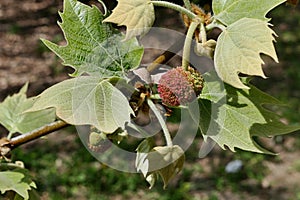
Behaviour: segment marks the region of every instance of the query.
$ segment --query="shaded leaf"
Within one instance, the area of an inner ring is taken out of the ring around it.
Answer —
[[[125,96],[107,80],[104,80],[96,77],[86,76],[81,77],[75,78],[63,81],[47,89],[37,97],[37,99],[31,111],[52,107],[56,108],[56,113],[58,117],[70,124],[77,125],[92,125],[101,131],[107,133],[112,133],[119,128],[125,129],[125,122],[130,121],[130,116],[133,112]]]
[[[209,100],[215,103],[219,101],[226,96],[226,92],[224,86],[224,84],[219,78],[214,71],[213,71],[203,74],[202,76],[204,80],[204,83],[203,88],[200,95],[199,94],[199,98]]]
[[[167,146],[164,146],[154,147],[152,151],[148,153],[143,162],[144,167],[146,166],[148,167],[147,172],[146,171],[142,173],[147,173],[146,178],[146,180],[150,183],[150,187],[152,187],[155,182],[157,174],[158,176],[158,173],[163,180],[164,184],[164,188],[166,188],[170,180],[177,174],[182,170],[184,163],[185,158],[183,149],[177,145],[175,145],[171,147]]]
[[[137,151],[136,158],[135,166],[136,166],[138,172],[142,172],[145,178],[147,175],[149,166],[148,162],[145,162],[146,157],[147,159],[148,151],[149,153],[152,149],[154,145],[153,139],[149,138],[146,138],[140,143],[136,150]],[[150,187],[152,187],[151,184],[150,182]]]
[[[0,174],[0,190],[2,194],[6,192],[11,190],[14,191],[24,198],[25,200],[29,199],[29,195],[28,193],[31,188],[36,188],[35,183],[33,182],[28,182],[26,179],[25,174],[22,173],[17,171],[1,171]]]
[[[121,25],[125,25],[127,27],[126,40],[134,37],[139,35],[143,35],[149,31],[153,24],[155,19],[154,8],[154,7],[150,0],[118,0],[118,4],[116,8],[115,8],[110,16],[103,21],[106,22],[110,22],[115,23],[121,26]]]
[[[278,62],[278,60],[275,49],[273,44],[274,38],[273,36],[274,32],[268,27],[268,23],[257,19],[243,18],[227,27],[220,35],[218,40],[215,52],[215,67],[218,74],[221,79],[225,82],[237,88],[249,88],[241,82],[239,78],[238,73],[243,73],[249,75],[255,75],[260,76],[265,78],[261,65],[264,63],[260,56],[260,52],[261,53],[268,55]]]
[[[263,137],[276,135],[280,135],[292,132],[298,130],[300,126],[291,126],[283,124],[280,120],[279,116],[269,110],[266,109],[262,106],[266,104],[281,105],[279,101],[263,92],[251,85],[249,90],[236,89],[226,84],[225,85],[227,96],[215,103],[205,99],[199,99],[200,113],[200,126],[201,131],[205,136],[210,138],[217,142],[220,147],[225,148],[226,145],[230,150],[234,151],[235,148],[261,153],[270,153],[270,152],[257,144],[252,137],[255,136]],[[193,115],[192,110],[191,113]]]
[[[8,96],[0,105],[0,123],[11,133],[25,133],[33,130],[37,128],[41,127],[54,121],[56,116],[53,109],[46,109],[34,112],[23,113],[34,105],[34,98],[27,98],[26,95],[28,84],[26,83],[18,93],[12,96]]]
[[[59,23],[68,45],[60,46],[46,40],[42,40],[46,46],[54,52],[64,61],[64,65],[70,66],[75,69],[75,72],[71,75],[76,76],[86,73],[100,77],[120,76],[123,77],[129,69],[133,69],[139,66],[143,53],[143,48],[138,43],[136,39],[134,39],[123,42],[124,36],[114,29],[108,24],[103,24],[101,20],[105,19],[103,15],[96,6],[90,7],[75,0],[65,0],[63,13],[59,13],[63,21]]]
[[[212,8],[214,13],[214,17],[225,25],[229,25],[245,17],[258,19],[266,21],[269,19],[264,16],[268,13],[268,12],[277,6],[286,1],[287,0],[270,0],[266,1],[258,0],[213,0],[212,3]]]

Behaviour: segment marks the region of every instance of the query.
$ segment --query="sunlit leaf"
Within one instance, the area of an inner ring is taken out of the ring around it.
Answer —
[[[287,0],[213,0],[212,3],[212,7],[214,14],[214,18],[218,20],[224,24],[225,25],[229,25],[245,17],[259,19],[267,21],[269,19],[264,16],[268,13],[268,12],[277,6],[286,1]]]
[[[240,80],[238,74],[239,73],[250,75],[255,75],[265,77],[262,67],[263,61],[260,56],[261,53],[268,55],[278,62],[278,60],[273,42],[274,38],[273,34],[275,34],[268,26],[267,22],[256,19],[247,18],[243,18],[227,27],[220,35],[217,44],[215,52],[215,67],[218,74],[223,81],[237,88],[248,88]]]
[[[155,20],[154,7],[150,0],[118,0],[118,4],[116,8],[115,8],[110,16],[103,21],[106,22],[110,22],[115,23],[119,25],[125,25],[127,28],[126,38],[124,39],[129,39],[133,37],[147,33],[152,26]]]
[[[64,10],[60,15],[62,20],[59,24],[64,34],[67,44],[64,46],[60,46],[49,41],[43,39],[44,44],[59,56],[64,62],[63,64],[71,67],[75,69],[75,72],[71,75],[76,76],[86,73],[100,77],[120,76],[124,77],[127,71],[135,68],[139,66],[143,53],[143,48],[138,43],[136,39],[133,39],[123,42],[124,36],[108,24],[102,23],[104,16],[95,6],[91,7],[79,2],[75,0],[64,0]]]
[[[100,78],[88,76],[83,76],[76,78],[70,79],[59,83],[47,89],[37,97],[37,99],[31,111],[36,110],[53,107],[56,109],[56,113],[58,117],[70,124],[77,125],[83,125],[87,124],[92,125],[101,131],[107,133],[112,133],[119,128],[125,128],[125,122],[130,121],[130,116],[133,112],[125,96],[107,80],[104,80]]]
[[[25,84],[21,90],[16,94],[12,96],[8,96],[0,105],[0,122],[4,127],[8,129],[10,133],[25,133],[33,130],[42,126],[50,123],[55,120],[55,113],[53,109],[40,110],[40,111],[24,113],[27,110],[33,106],[34,102],[34,98],[27,98],[26,95],[28,84]]]
[[[216,102],[214,97],[210,102],[206,96],[205,99],[199,99],[200,113],[200,128],[202,133],[216,142],[220,147],[225,148],[226,145],[230,150],[234,151],[235,148],[261,153],[270,153],[269,151],[260,146],[253,140],[253,136],[265,137],[284,134],[299,130],[300,126],[291,126],[283,124],[280,120],[280,117],[275,113],[262,107],[267,104],[280,105],[279,101],[263,92],[251,85],[249,90],[237,89],[226,84],[225,85],[227,96]],[[217,87],[212,87],[211,93],[221,93]],[[190,110],[190,111],[193,116],[193,110]]]

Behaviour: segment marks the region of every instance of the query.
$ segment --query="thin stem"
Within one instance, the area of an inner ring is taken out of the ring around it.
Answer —
[[[192,9],[192,8],[191,4],[189,0],[183,0],[184,4],[187,9],[191,11]]]
[[[27,133],[14,137],[9,141],[9,145],[11,146],[11,149],[13,149],[21,145],[34,140],[41,137],[46,135],[55,131],[63,128],[69,126],[66,122],[59,120],[47,125]]]
[[[223,31],[227,28],[221,23],[219,21],[213,20],[212,23],[211,23],[207,25],[205,26],[207,27],[205,27],[207,31],[210,30],[212,30],[214,28],[218,28]]]
[[[201,38],[200,36],[202,44],[205,44],[207,41],[207,37],[206,30],[203,22],[202,24],[201,22],[200,27],[200,34]]]
[[[193,37],[193,35],[198,26],[200,22],[196,21],[192,21],[192,23],[191,23],[187,33],[184,45],[183,53],[182,64],[182,68],[185,70],[187,70],[189,65],[190,57],[191,46]]]
[[[173,145],[172,141],[171,136],[164,120],[163,117],[162,117],[160,112],[152,101],[151,99],[147,99],[147,102],[150,108],[153,112],[158,120],[162,128],[166,142],[166,143],[168,147],[172,147]]]
[[[8,136],[7,134],[7,139],[10,140],[14,133],[13,132],[9,132]]]
[[[186,15],[191,19],[197,18],[197,15],[192,12],[189,10],[188,9],[176,4],[164,1],[150,1],[150,3],[151,3],[155,6],[159,6],[169,8],[180,12],[181,13]]]

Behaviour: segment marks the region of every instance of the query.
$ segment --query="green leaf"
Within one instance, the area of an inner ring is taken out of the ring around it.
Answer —
[[[156,178],[156,174],[159,174],[163,180],[164,184],[164,188],[166,188],[170,180],[177,174],[182,170],[184,163],[185,158],[183,149],[177,145],[175,145],[171,147],[169,146],[164,146],[154,147],[152,151],[147,154],[145,154],[145,159],[143,162],[143,167],[148,166],[147,171],[146,180],[150,183],[150,187],[152,187],[155,182]],[[142,161],[141,159],[140,162]]]
[[[37,188],[36,187],[34,182],[29,182],[27,181],[25,176],[23,173],[15,171],[3,171],[1,172],[0,173],[0,190],[2,194],[6,192],[11,190],[14,191],[24,198],[25,200],[29,199],[29,196],[28,191],[31,190],[32,186],[33,188]]]
[[[60,46],[46,40],[42,40],[46,46],[54,52],[64,61],[64,65],[70,66],[75,69],[75,72],[71,75],[76,76],[86,73],[100,77],[121,76],[125,76],[126,72],[139,66],[143,53],[143,48],[138,43],[136,39],[134,39],[123,42],[124,36],[114,29],[108,24],[103,24],[102,21],[104,17],[102,13],[95,6],[90,7],[75,0],[65,0],[63,13],[59,13],[63,21],[59,23],[68,45]]]
[[[0,122],[4,127],[8,129],[10,133],[25,133],[31,131],[44,125],[53,122],[55,119],[55,113],[53,109],[40,110],[40,111],[24,113],[27,110],[33,106],[34,102],[34,98],[27,98],[26,95],[28,84],[26,83],[18,93],[12,96],[8,96],[0,105]]]
[[[56,113],[58,117],[70,124],[77,125],[83,125],[87,124],[92,125],[101,131],[107,133],[112,133],[119,127],[123,129],[125,128],[125,122],[130,121],[130,116],[133,112],[125,96],[107,80],[104,80],[100,78],[88,76],[79,77],[63,81],[47,89],[37,97],[37,99],[33,107],[30,111],[53,107],[56,108]]]
[[[136,156],[136,160],[135,165],[137,169],[137,171],[141,171],[146,178],[148,171],[148,162],[145,162],[146,157],[147,159],[148,152],[150,152],[153,148],[154,144],[153,139],[149,138],[146,138],[140,143],[136,150],[137,152]],[[150,189],[152,186],[150,182],[150,184]]]
[[[224,84],[219,78],[216,74],[216,73],[212,71],[213,72],[208,72],[202,75],[204,82],[203,88],[199,97],[199,98],[204,99],[206,99],[216,103],[226,96],[226,92],[224,88]]]
[[[264,63],[260,56],[260,52],[261,53],[268,55],[278,62],[278,60],[275,49],[273,43],[274,39],[273,34],[276,34],[268,27],[268,23],[257,19],[243,18],[227,27],[219,36],[215,52],[215,67],[218,74],[221,79],[227,83],[237,88],[249,88],[241,82],[239,78],[238,73],[243,73],[249,75],[255,75],[260,76],[265,78],[261,65]]]
[[[261,153],[270,153],[269,151],[260,146],[253,140],[253,136],[265,137],[284,134],[299,130],[300,126],[291,126],[283,124],[280,120],[279,116],[263,107],[266,104],[281,105],[279,101],[263,92],[251,85],[249,90],[237,89],[226,84],[225,83],[225,88],[227,95],[222,99],[216,102],[212,102],[206,99],[199,99],[200,115],[200,126],[201,131],[205,136],[210,138],[217,142],[219,146],[225,149],[226,145],[232,152],[236,148]],[[216,90],[212,93],[220,93],[221,91]],[[193,116],[192,109],[190,111]]]
[[[260,19],[265,21],[269,20],[265,16],[268,12],[277,6],[286,1],[287,0],[213,0],[212,4],[212,8],[214,13],[214,18],[218,20],[224,24],[225,25],[229,25],[245,17],[250,18]]]
[[[153,24],[155,19],[154,7],[150,0],[118,0],[118,4],[116,8],[114,9],[112,14],[107,18],[103,21],[106,22],[110,22],[115,23],[121,26],[121,25],[125,25],[127,27],[127,31],[125,40],[132,38],[139,35],[143,35],[149,31]]]

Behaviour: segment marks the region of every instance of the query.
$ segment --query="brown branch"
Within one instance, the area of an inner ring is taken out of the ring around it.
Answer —
[[[10,153],[10,151],[16,148],[21,145],[29,142],[56,131],[71,125],[63,121],[59,120],[54,122],[27,133],[14,137],[10,140],[5,139],[7,138],[2,138],[0,141],[0,158],[4,157]],[[147,68],[148,71],[151,72],[158,68],[161,64],[163,64],[167,62],[181,50],[184,43],[185,37],[180,37],[177,42],[176,42],[168,49],[162,54],[153,61]]]
[[[183,36],[179,38],[177,42],[176,42],[168,49],[162,54],[158,57],[148,66],[147,67],[147,71],[151,73],[152,72],[160,66],[160,64],[164,64],[169,61],[172,57],[176,55],[176,53],[180,51],[181,50],[185,40],[185,37]]]
[[[63,121],[59,120],[54,122],[39,128],[30,132],[14,137],[9,141],[7,145],[9,145],[11,150],[21,145],[29,142],[46,135],[53,132],[61,129],[66,127],[70,125]]]

